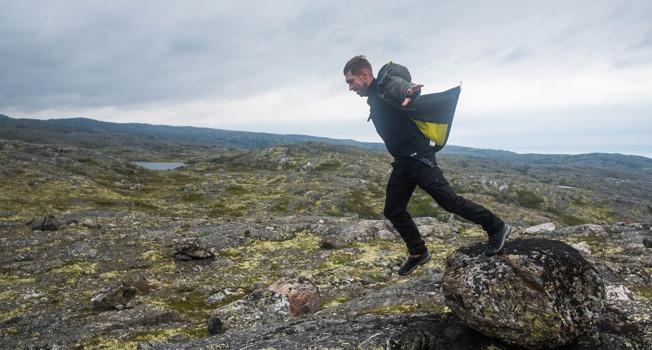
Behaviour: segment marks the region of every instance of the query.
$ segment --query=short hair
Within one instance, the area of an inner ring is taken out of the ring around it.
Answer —
[[[368,70],[369,74],[373,75],[372,67],[368,60],[362,55],[358,55],[349,60],[346,64],[344,68],[343,74],[346,75],[350,70],[352,75],[358,76],[361,74],[361,70],[364,69]]]

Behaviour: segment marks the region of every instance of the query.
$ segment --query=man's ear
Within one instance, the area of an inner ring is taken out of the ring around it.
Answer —
[[[360,74],[360,76],[363,81],[367,81],[368,80],[370,76],[369,72],[365,69],[361,69]]]

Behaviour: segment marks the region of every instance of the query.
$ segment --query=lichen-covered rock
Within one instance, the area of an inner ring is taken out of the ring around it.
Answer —
[[[596,331],[587,338],[582,347],[577,347],[581,350],[604,349],[652,349],[652,301],[648,300],[611,300],[608,304],[604,314],[595,326]]]
[[[192,259],[204,259],[209,258],[214,256],[214,254],[204,243],[197,239],[193,238],[182,238],[178,239],[173,239],[173,246],[177,256],[185,261],[188,257]]]
[[[208,322],[208,330],[209,334],[219,334],[229,331],[258,327],[281,322],[286,322],[292,319],[289,302],[285,295],[277,293],[271,290],[262,290],[251,293],[244,298],[220,308],[213,312]]]
[[[523,232],[526,234],[536,234],[547,233],[555,231],[556,227],[554,223],[550,222],[546,223],[544,223],[539,225],[533,226],[526,228]]]
[[[377,237],[381,239],[392,240],[396,239],[395,238],[395,235],[391,232],[387,230],[381,230],[377,232]]]
[[[330,235],[323,238],[319,246],[323,249],[339,249],[347,246],[350,242],[339,236],[334,235]]]
[[[448,307],[469,326],[489,336],[529,349],[550,348],[574,342],[597,321],[605,306],[605,288],[602,280],[593,267],[574,249],[563,242],[540,239],[508,241],[502,254],[489,258],[483,255],[484,243],[458,249],[447,258],[443,289]]]
[[[652,248],[652,239],[646,238],[642,240],[644,247],[648,248]]]
[[[304,278],[290,277],[286,277],[276,282],[269,287],[269,289],[275,292],[286,296],[290,305],[290,310],[293,316],[298,316],[309,313],[314,313],[320,308],[320,296],[318,288],[309,280]]]
[[[46,231],[56,231],[60,229],[62,225],[56,217],[52,215],[42,217],[33,219],[26,224],[33,230]]]
[[[494,340],[466,327],[453,314],[449,313],[443,315],[367,314],[360,316],[349,317],[341,316],[311,317],[287,324],[281,323],[270,324],[263,327],[243,329],[192,341],[171,343],[155,348],[161,350],[259,349],[291,350],[320,349],[356,350],[363,349],[400,349],[404,350],[433,349],[463,350],[470,349],[491,349],[506,350],[505,348],[493,346]]]
[[[626,287],[622,285],[611,285],[606,287],[606,298],[608,303],[610,304],[616,301],[622,301],[637,300],[638,298],[635,293],[634,293]]]
[[[566,236],[586,236],[590,235],[603,236],[607,236],[607,233],[603,226],[595,224],[583,224],[585,225],[574,226],[563,228],[556,231],[557,235]]]
[[[126,284],[120,284],[114,287],[102,289],[99,293],[92,298],[91,302],[96,309],[103,309],[107,310],[114,309],[121,309],[130,306],[129,301],[138,293],[136,288]]]

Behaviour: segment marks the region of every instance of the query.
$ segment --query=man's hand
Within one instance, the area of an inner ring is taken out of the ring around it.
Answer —
[[[412,99],[410,96],[417,92],[419,92],[424,85],[422,84],[417,84],[407,89],[406,93],[406,97],[402,105],[403,106],[405,107]]]

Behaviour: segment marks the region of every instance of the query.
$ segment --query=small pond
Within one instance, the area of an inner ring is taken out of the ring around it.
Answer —
[[[187,164],[176,162],[133,162],[131,163],[151,170],[172,170],[186,165]]]

